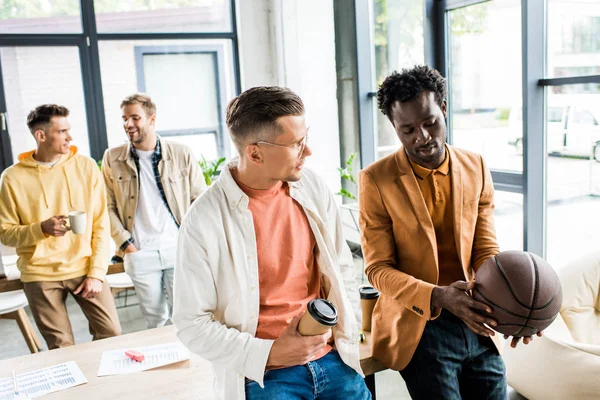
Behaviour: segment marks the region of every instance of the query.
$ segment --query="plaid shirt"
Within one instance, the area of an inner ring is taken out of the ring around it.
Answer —
[[[160,140],[157,140],[156,145],[151,161],[154,175],[157,186],[164,204],[174,221],[177,227],[179,226],[168,204],[164,191],[161,180],[160,174],[158,169],[158,165],[162,157]],[[131,155],[135,162],[139,178],[140,167],[139,160],[139,156],[138,156],[134,146],[130,146],[130,151]],[[121,245],[120,248],[123,252],[133,241],[133,238],[130,238]],[[140,181],[138,178],[138,191],[139,189]]]

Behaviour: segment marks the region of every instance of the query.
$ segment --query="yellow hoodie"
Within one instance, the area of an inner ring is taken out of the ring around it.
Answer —
[[[110,228],[106,204],[105,187],[99,170],[94,160],[88,157],[77,154],[77,148],[72,145],[70,154],[61,156],[60,160],[50,168],[36,162],[33,157],[34,151],[21,154],[18,163],[5,170],[2,174],[0,188],[0,240],[4,245],[17,248],[19,270],[22,282],[47,281],[57,281],[86,276],[103,280],[106,274],[110,254],[109,243]],[[41,222],[57,215],[67,215],[71,211],[85,211],[87,216],[86,231],[81,234],[75,234],[70,231],[63,237],[45,236],[41,228]]]

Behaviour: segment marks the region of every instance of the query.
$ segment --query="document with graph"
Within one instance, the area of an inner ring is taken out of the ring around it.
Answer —
[[[127,348],[103,352],[98,371],[97,376],[101,376],[125,374],[142,371],[187,360],[189,360],[189,352],[180,341],[170,343],[143,347]],[[125,354],[129,350],[134,350],[143,354],[144,358],[141,362],[133,360]]]
[[[72,361],[29,372],[18,374],[14,377],[0,378],[0,400],[10,400],[17,397],[17,392],[22,397],[35,398],[43,395],[77,386],[88,382],[83,373],[75,362]]]

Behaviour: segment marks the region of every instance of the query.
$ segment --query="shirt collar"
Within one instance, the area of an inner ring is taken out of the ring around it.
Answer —
[[[444,146],[445,150],[445,158],[441,165],[437,168],[433,170],[424,167],[418,164],[412,160],[408,157],[407,157],[416,176],[417,176],[421,179],[425,179],[433,172],[438,172],[444,175],[448,175],[449,171],[449,154],[448,150],[446,146]]]
[[[153,157],[156,157],[157,159],[161,159],[161,154],[162,156],[161,149],[161,143],[159,139],[157,138],[156,146],[154,150]],[[135,148],[133,145],[130,145],[130,153],[133,158],[139,161],[139,157]]]
[[[229,163],[225,165],[220,174],[218,180],[222,186],[231,208],[234,208],[241,204],[247,208],[248,204],[248,197],[240,187],[232,176],[231,169],[236,168],[239,162],[239,156],[231,160]],[[287,182],[288,187],[291,189],[299,189],[302,185],[300,180],[295,182]]]

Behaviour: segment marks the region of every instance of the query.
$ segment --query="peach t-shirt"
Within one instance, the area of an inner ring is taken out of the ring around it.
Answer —
[[[287,183],[281,182],[268,190],[259,190],[248,187],[236,180],[239,186],[249,197],[249,209],[252,213],[257,246],[260,305],[256,337],[264,339],[277,339],[286,328],[295,315],[306,308],[309,301],[320,296],[321,289],[319,269],[314,255],[316,242],[303,208],[289,195]],[[318,359],[330,351],[332,347],[328,345],[313,358]]]

